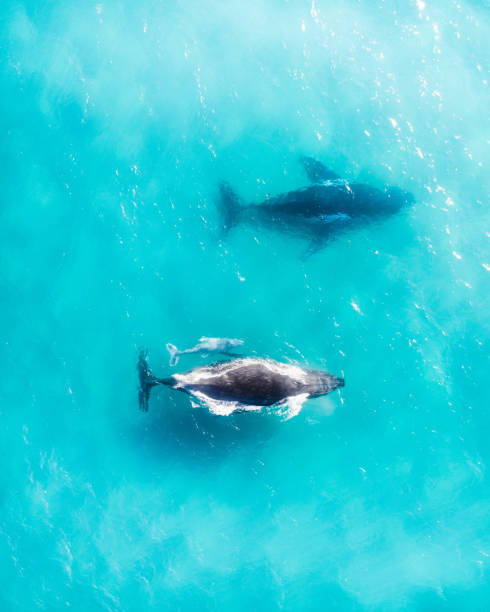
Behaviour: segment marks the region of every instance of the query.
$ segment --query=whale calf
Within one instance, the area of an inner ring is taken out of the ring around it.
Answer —
[[[173,366],[177,364],[180,356],[187,354],[208,354],[212,352],[217,352],[225,354],[232,355],[231,349],[237,346],[243,345],[243,340],[224,338],[217,338],[201,337],[197,345],[188,349],[180,350],[172,344],[168,343],[166,347],[170,354],[170,365]]]
[[[236,411],[258,410],[268,406],[288,407],[287,415],[289,419],[299,413],[303,404],[307,399],[325,395],[344,385],[344,379],[319,370],[304,369],[295,365],[257,358],[240,358],[218,362],[164,378],[154,377],[148,366],[145,353],[141,351],[138,362],[139,384],[139,406],[144,411],[148,411],[150,391],[155,385],[163,385],[188,394],[198,402],[205,405],[213,414],[228,415]]]
[[[301,161],[308,177],[313,185],[270,198],[259,204],[245,204],[227,182],[220,183],[220,196],[217,201],[218,208],[221,213],[225,232],[240,223],[264,226],[287,233],[296,234],[307,238],[311,241],[305,255],[310,255],[322,248],[329,240],[344,232],[360,226],[368,222],[378,221],[396,213],[405,205],[414,202],[413,194],[398,188],[390,186],[380,189],[363,183],[353,182],[343,179],[320,162],[310,157],[302,157]]]

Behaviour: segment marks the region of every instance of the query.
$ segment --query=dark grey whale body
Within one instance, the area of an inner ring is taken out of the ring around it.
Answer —
[[[228,183],[221,183],[218,205],[223,217],[224,229],[228,230],[239,223],[257,224],[287,233],[297,234],[309,238],[311,242],[306,254],[311,254],[324,246],[327,241],[343,232],[373,221],[380,220],[396,213],[405,205],[414,201],[413,195],[396,187],[387,187],[383,190],[366,184],[344,180],[321,163],[309,157],[303,157],[301,160],[312,185],[271,198],[259,204],[244,204],[234,192]]]
[[[230,414],[237,410],[246,410],[286,403],[292,406],[294,414],[300,411],[303,401],[309,398],[324,395],[345,384],[343,379],[319,370],[307,370],[294,365],[262,359],[242,358],[214,363],[165,378],[154,377],[148,367],[145,356],[141,352],[138,364],[140,383],[139,400],[141,409],[147,412],[150,389],[155,385],[164,385],[189,394],[207,405],[210,411],[219,414]]]

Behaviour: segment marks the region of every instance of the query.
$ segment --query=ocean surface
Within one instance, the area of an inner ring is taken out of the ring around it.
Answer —
[[[393,611],[488,611],[490,598],[490,252],[488,78],[490,47],[490,4],[483,0],[266,0],[10,1],[0,7],[0,174],[1,178],[0,355],[0,607],[2,611],[280,610]],[[191,406],[188,396],[163,388],[153,390],[148,414],[138,410],[136,362],[139,348],[146,346],[153,371],[160,376],[213,361],[187,355],[171,370],[165,344],[189,348],[202,336],[244,338],[246,354],[325,370],[345,378],[345,388],[307,403],[290,421],[271,413],[240,413],[224,418]],[[343,177],[381,187],[394,184],[413,193],[416,201],[397,215],[344,234],[305,260],[306,239],[250,225],[238,225],[224,237],[216,204],[219,181],[226,180],[245,201],[255,202],[308,184],[299,156],[313,155]]]

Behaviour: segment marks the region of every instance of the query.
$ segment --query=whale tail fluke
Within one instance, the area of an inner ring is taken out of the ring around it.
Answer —
[[[140,353],[137,366],[140,384],[138,396],[139,400],[139,407],[142,411],[147,412],[150,392],[151,388],[156,384],[157,384],[155,378],[151,372],[146,359],[147,355],[143,349]]]
[[[140,386],[138,391],[139,407],[142,411],[147,412],[148,408],[150,392],[152,387],[160,384],[170,386],[174,383],[172,377],[164,378],[158,378],[153,375],[147,363],[147,355],[146,351],[142,350],[140,352],[137,366]]]
[[[179,351],[176,346],[170,343],[169,342],[166,346],[166,347],[170,355],[170,365],[173,366],[177,365],[179,358]]]
[[[223,224],[223,230],[225,234],[235,225],[238,223],[240,213],[244,206],[241,198],[237,195],[229,184],[228,182],[222,181],[219,186],[220,194],[217,202],[217,206],[221,216]]]

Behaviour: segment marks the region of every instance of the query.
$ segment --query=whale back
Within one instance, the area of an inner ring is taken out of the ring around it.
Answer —
[[[200,367],[184,373],[173,375],[176,382],[175,387],[195,395],[203,395],[214,400],[236,402],[247,405],[266,406],[283,402],[289,398],[302,394],[315,396],[326,394],[344,382],[326,373],[306,370],[291,364],[280,363],[270,360],[246,358],[214,363],[208,366]]]
[[[306,372],[299,367],[266,360],[246,358],[222,362],[218,362],[207,366],[196,368],[188,372],[173,375],[177,382],[176,387],[194,394],[198,393],[203,394],[210,398],[222,401],[232,401],[252,405],[271,405],[285,400],[286,398],[300,393],[306,381]]]

